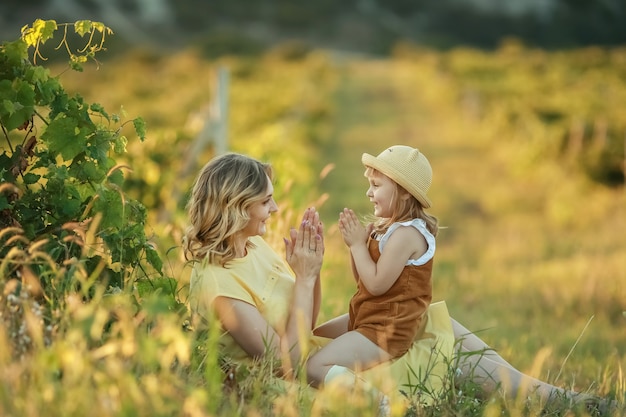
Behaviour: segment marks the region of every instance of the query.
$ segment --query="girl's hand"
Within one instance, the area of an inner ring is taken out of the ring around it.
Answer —
[[[323,227],[315,208],[308,208],[305,212],[301,223],[298,229],[292,228],[290,231],[290,239],[284,239],[286,251],[286,260],[296,275],[296,279],[317,279],[321,269],[324,250]]]
[[[371,224],[366,227],[363,226],[352,209],[344,208],[343,212],[341,212],[339,216],[338,227],[342,234],[345,243],[349,248],[357,244],[366,244],[368,238],[372,231],[373,227]]]

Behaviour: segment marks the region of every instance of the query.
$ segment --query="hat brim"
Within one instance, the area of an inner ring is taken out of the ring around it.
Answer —
[[[424,208],[431,208],[431,201],[426,196],[421,194],[415,187],[414,184],[408,183],[397,169],[392,165],[387,162],[367,153],[363,153],[362,158],[362,163],[364,166],[373,168],[387,176],[404,188],[420,202]]]

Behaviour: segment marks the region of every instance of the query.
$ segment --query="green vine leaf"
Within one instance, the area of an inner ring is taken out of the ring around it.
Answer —
[[[82,211],[81,207],[82,201],[79,191],[76,187],[65,182],[52,181],[54,182],[48,184],[48,190],[52,193],[50,203],[57,211],[51,215],[65,222],[78,218]]]
[[[31,184],[36,184],[39,180],[41,177],[41,175],[39,175],[32,173],[26,173],[23,178],[24,184],[30,185]]]
[[[33,23],[32,27],[24,26],[22,29],[22,38],[26,43],[27,47],[37,47],[40,43],[44,43],[53,37],[54,33],[57,29],[57,23],[53,20],[46,20],[38,19]]]
[[[101,182],[105,178],[105,174],[95,161],[86,159],[82,159],[76,160],[70,165],[70,173],[76,178],[80,181],[85,182]]]
[[[126,137],[122,135],[116,138],[114,144],[114,151],[119,154],[125,153],[126,152],[126,148],[128,141]]]
[[[0,107],[0,121],[8,131],[15,129],[23,125],[25,121],[29,120],[33,116],[34,112],[35,94],[33,86],[28,83],[18,79],[12,82],[9,80],[4,80],[0,81],[0,102],[3,104]]]
[[[13,42],[5,43],[0,46],[0,55],[3,60],[5,60],[9,67],[14,67],[19,65],[24,60],[28,58],[28,48],[27,43],[21,40]],[[3,75],[3,79],[4,77],[7,75]],[[2,67],[0,64],[0,68]],[[2,75],[1,71],[0,75]]]
[[[42,139],[47,141],[49,149],[52,153],[57,153],[61,155],[65,161],[71,160],[83,151],[84,144],[81,140],[80,131],[77,125],[77,121],[73,118],[68,117],[64,115],[60,115],[51,121],[46,130],[42,135]]]
[[[0,210],[10,209],[11,208],[11,204],[9,202],[7,198],[4,194],[0,194]],[[0,223],[1,224],[4,226],[6,226],[4,224]]]
[[[24,107],[20,103],[16,103],[12,101],[5,99],[2,102],[2,107],[9,116],[10,116],[16,113],[16,111]]]
[[[163,263],[157,251],[151,246],[147,245],[146,248],[146,256],[149,263],[160,273],[162,272],[163,264]]]
[[[87,20],[80,20],[74,23],[75,32],[81,36],[81,37],[85,35],[86,34],[91,32],[93,26],[91,21]]]
[[[101,222],[101,226],[106,229],[111,228],[118,230],[123,227],[126,214],[125,211],[124,202],[120,193],[105,187],[99,187],[97,193],[99,197],[95,202],[94,209],[98,212],[106,213]]]
[[[108,114],[105,110],[103,106],[98,103],[92,103],[89,108],[92,112],[97,113],[103,116],[106,120],[110,120],[110,116]]]
[[[145,121],[141,118],[135,118],[133,121],[134,128],[137,134],[142,142],[145,141],[146,135],[146,128]]]
[[[47,82],[50,72],[47,68],[41,67],[35,67],[28,70],[25,74],[24,79],[37,86],[39,86],[43,83]]]
[[[123,174],[121,170],[114,170],[113,172],[109,173],[108,178],[107,178],[110,183],[117,186],[122,186],[124,179],[124,178]]]
[[[47,103],[54,102],[59,97],[63,94],[61,85],[58,80],[54,78],[51,78],[46,81],[38,84],[38,91],[40,96],[40,100]]]

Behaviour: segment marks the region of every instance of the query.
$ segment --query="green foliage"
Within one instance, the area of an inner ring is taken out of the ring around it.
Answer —
[[[145,235],[146,211],[142,204],[126,196],[123,187],[125,167],[115,160],[125,153],[128,140],[121,130],[129,122],[134,128],[134,133],[142,142],[145,138],[145,126],[141,117],[127,121],[116,115],[109,115],[100,104],[87,102],[78,94],[70,96],[61,85],[60,78],[51,75],[49,69],[35,64],[38,59],[44,59],[39,48],[64,29],[57,49],[64,46],[70,57],[68,65],[73,70],[82,70],[82,65],[102,50],[105,36],[112,31],[100,22],[79,21],[72,26],[75,33],[89,40],[75,52],[68,43],[68,30],[72,25],[37,19],[31,27],[25,26],[19,40],[3,43],[0,49],[0,123],[4,145],[0,160],[1,193],[0,197],[1,227],[16,229],[19,240],[1,239],[0,244],[0,258],[6,263],[1,280],[20,279],[24,265],[8,255],[15,246],[27,252],[34,246],[47,255],[49,262],[30,264],[40,278],[44,293],[52,305],[60,303],[66,291],[87,285],[77,282],[67,265],[79,260],[86,276],[95,275],[97,281],[123,289],[142,270],[142,274],[161,273],[162,265],[160,257]],[[90,292],[83,288],[85,295]]]

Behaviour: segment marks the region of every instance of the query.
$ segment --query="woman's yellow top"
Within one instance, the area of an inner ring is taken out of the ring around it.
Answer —
[[[243,301],[256,307],[271,327],[280,333],[285,327],[295,280],[290,269],[279,255],[259,236],[249,238],[255,247],[249,248],[246,256],[232,260],[224,267],[203,262],[196,263],[191,273],[189,301],[191,310],[195,325],[201,327],[214,318],[212,304],[216,297],[221,296]],[[228,334],[224,334],[220,341],[222,352],[236,361],[247,360],[247,354]]]

